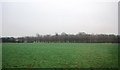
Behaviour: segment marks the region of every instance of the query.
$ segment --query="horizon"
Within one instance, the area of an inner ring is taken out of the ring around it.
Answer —
[[[82,32],[74,33],[75,34],[63,32],[59,33],[55,32],[54,34],[42,34],[36,33],[35,35],[31,35],[21,36],[1,36],[1,38],[4,37],[12,37],[16,38],[23,37],[36,37],[37,35],[38,34],[42,36],[48,35],[52,36],[57,34],[60,35],[63,33],[67,34],[68,35],[76,35],[80,33],[83,33],[93,35],[115,35],[116,36],[120,34],[111,34],[113,33],[109,34],[105,34],[101,33],[97,34],[91,33]]]

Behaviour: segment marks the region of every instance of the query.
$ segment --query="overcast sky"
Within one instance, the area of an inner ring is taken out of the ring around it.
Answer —
[[[43,0],[40,2],[14,2],[2,3],[2,7],[0,6],[2,9],[2,36],[27,36],[36,35],[36,33],[43,34],[41,35],[48,34],[55,34],[56,32],[60,34],[60,33],[64,32],[72,34],[77,34],[75,33],[82,32],[98,34],[102,33],[109,34],[117,34],[118,32],[118,3],[116,2],[81,2],[78,0],[56,0],[58,1],[51,0],[49,1]]]

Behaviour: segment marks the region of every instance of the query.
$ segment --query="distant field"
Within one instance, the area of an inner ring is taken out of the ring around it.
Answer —
[[[11,68],[15,67],[20,68],[87,68],[91,67],[96,68],[117,68],[118,66],[118,46],[117,44],[105,43],[4,43],[2,47],[2,52],[3,50],[2,56],[3,60],[3,68]]]

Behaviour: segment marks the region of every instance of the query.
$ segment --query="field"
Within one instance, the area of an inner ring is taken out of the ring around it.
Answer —
[[[117,68],[118,66],[118,46],[117,44],[107,43],[4,43],[2,47],[2,58],[3,58],[2,62],[3,68],[37,68],[91,68],[89,67],[98,68]]]
[[[0,43],[0,69],[2,69],[2,43]]]

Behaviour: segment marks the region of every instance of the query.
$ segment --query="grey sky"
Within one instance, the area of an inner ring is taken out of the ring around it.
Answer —
[[[0,2],[0,37],[2,34],[2,4]]]
[[[5,36],[29,36],[37,34],[35,33],[44,34],[55,34],[55,32],[59,33],[64,32],[68,33],[75,34],[79,32],[94,33],[100,33],[113,34],[117,34],[118,32],[118,7],[117,2],[79,2],[78,0],[68,1],[70,0],[64,1],[50,1],[48,2],[43,0],[43,1],[36,3],[38,2],[28,2],[30,3],[22,2],[14,2],[2,3],[2,19],[3,23],[2,28],[2,35]]]

